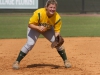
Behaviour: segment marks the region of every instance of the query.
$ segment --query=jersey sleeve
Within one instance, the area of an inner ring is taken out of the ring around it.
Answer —
[[[30,24],[38,25],[38,13],[36,12],[34,12],[29,21],[29,25]]]
[[[61,19],[59,19],[55,24],[54,28],[55,32],[60,32],[62,23]]]

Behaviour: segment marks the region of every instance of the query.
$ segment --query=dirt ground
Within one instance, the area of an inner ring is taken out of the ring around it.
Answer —
[[[0,39],[0,75],[100,75],[100,37],[66,37],[68,38],[64,38],[65,42],[64,45],[66,50],[67,56],[70,61],[72,65],[72,67],[70,68],[64,68],[64,66],[63,62],[61,58],[57,52],[56,49],[52,49],[50,46],[50,42],[44,38],[39,38],[35,46],[21,62],[20,65],[20,69],[18,70],[13,70],[12,67],[13,62],[16,60],[17,56],[18,55],[20,50],[25,43],[26,43],[26,39]]]

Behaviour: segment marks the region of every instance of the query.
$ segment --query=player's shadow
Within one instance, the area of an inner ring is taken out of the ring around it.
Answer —
[[[51,64],[30,64],[32,65],[28,65],[27,68],[37,68],[35,67],[40,68],[49,67],[53,69],[57,69],[61,67],[60,66]]]

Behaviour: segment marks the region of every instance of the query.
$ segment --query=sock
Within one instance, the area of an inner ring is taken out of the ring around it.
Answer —
[[[62,51],[58,51],[59,55],[62,57],[63,61],[67,60],[67,56],[66,55],[65,50],[60,50]]]
[[[20,52],[16,60],[16,61],[20,62],[26,55],[24,52],[20,51]]]

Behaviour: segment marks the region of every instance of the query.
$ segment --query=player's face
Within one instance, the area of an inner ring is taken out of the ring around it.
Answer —
[[[48,16],[52,16],[56,11],[56,4],[50,4],[47,8],[46,6],[47,14]]]

